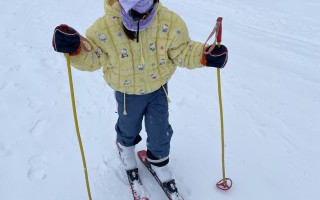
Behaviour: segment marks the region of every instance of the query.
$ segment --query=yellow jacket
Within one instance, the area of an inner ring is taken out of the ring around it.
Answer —
[[[140,39],[138,44],[135,40],[129,40],[123,31],[120,13],[120,6],[118,2],[113,0],[105,0],[105,15],[97,20],[86,32],[87,39],[91,42],[93,49],[91,52],[85,52],[83,49],[79,55],[71,57],[72,66],[80,70],[91,71],[98,70],[103,66],[104,78],[109,86],[115,90],[128,94],[147,94],[159,89],[162,85],[166,84],[173,74],[177,66],[193,69],[198,67],[202,67],[201,60],[203,44],[190,40],[187,27],[182,19],[175,13],[169,10],[160,3],[156,6],[157,12],[153,21],[147,29],[140,31]]]

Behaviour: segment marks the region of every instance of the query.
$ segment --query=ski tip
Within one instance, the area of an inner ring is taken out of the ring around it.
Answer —
[[[146,150],[142,150],[137,152],[139,158],[140,157],[141,158],[142,157],[146,157],[147,155],[147,151]]]

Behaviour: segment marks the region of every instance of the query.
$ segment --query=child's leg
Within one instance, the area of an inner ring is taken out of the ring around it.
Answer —
[[[157,90],[155,95],[150,101],[147,107],[145,115],[145,125],[148,136],[147,141],[147,153],[148,159],[153,165],[158,166],[162,166],[167,165],[169,161],[170,143],[173,131],[169,123],[169,119],[168,104],[167,98],[163,88],[159,88],[161,89]]]
[[[118,119],[117,123],[115,127],[117,134],[117,141],[122,145],[126,147],[134,146],[136,144],[142,139],[139,135],[142,128],[142,121],[146,106],[147,106],[147,98],[143,95],[132,95],[124,94],[120,92],[115,92],[116,99],[118,104]],[[124,109],[124,105],[127,111],[127,115],[123,115]],[[124,97],[125,99],[125,106],[124,103]]]

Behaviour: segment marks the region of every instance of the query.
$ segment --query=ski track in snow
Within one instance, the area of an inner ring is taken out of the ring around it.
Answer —
[[[234,182],[233,188],[227,193],[219,192],[214,185],[221,177],[221,154],[219,113],[215,69],[184,70],[179,68],[169,84],[170,108],[170,120],[175,132],[173,137],[170,164],[180,192],[186,200],[209,199],[257,199],[261,200],[280,199],[302,199],[315,200],[320,198],[316,182],[320,177],[318,158],[320,154],[318,146],[320,127],[319,123],[320,97],[320,25],[318,21],[320,4],[317,0],[303,2],[295,0],[271,1],[240,1],[228,0],[174,1],[162,0],[163,4],[178,13],[186,22],[192,39],[204,42],[218,16],[224,16],[223,43],[228,46],[230,53],[229,64],[222,71],[222,88],[225,124],[225,159],[227,174]],[[70,24],[82,34],[103,12],[103,0],[85,1],[50,1],[46,2],[22,0],[18,2],[0,2],[0,17],[3,28],[0,32],[0,99],[1,126],[0,143],[0,181],[0,192],[3,200],[56,200],[87,199],[82,163],[74,126],[66,66],[63,56],[54,52],[51,47],[52,32],[54,27],[62,23]],[[73,75],[79,124],[86,158],[93,199],[128,200],[132,199],[126,176],[114,144],[115,139],[114,126],[117,114],[113,91],[104,83],[101,71],[90,73],[73,70]],[[139,163],[140,174],[151,200],[164,200],[166,196],[143,165]],[[144,140],[137,146],[137,150],[144,149],[146,145]],[[141,134],[146,139],[144,128]]]

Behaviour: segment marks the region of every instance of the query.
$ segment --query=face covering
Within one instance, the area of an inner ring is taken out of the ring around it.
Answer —
[[[157,1],[155,0],[120,0],[120,2],[123,8],[121,11],[122,20],[125,27],[129,30],[133,31],[137,31],[137,33],[141,30],[143,30],[147,28],[151,23],[156,13],[156,8]],[[133,2],[135,2],[134,6]]]

